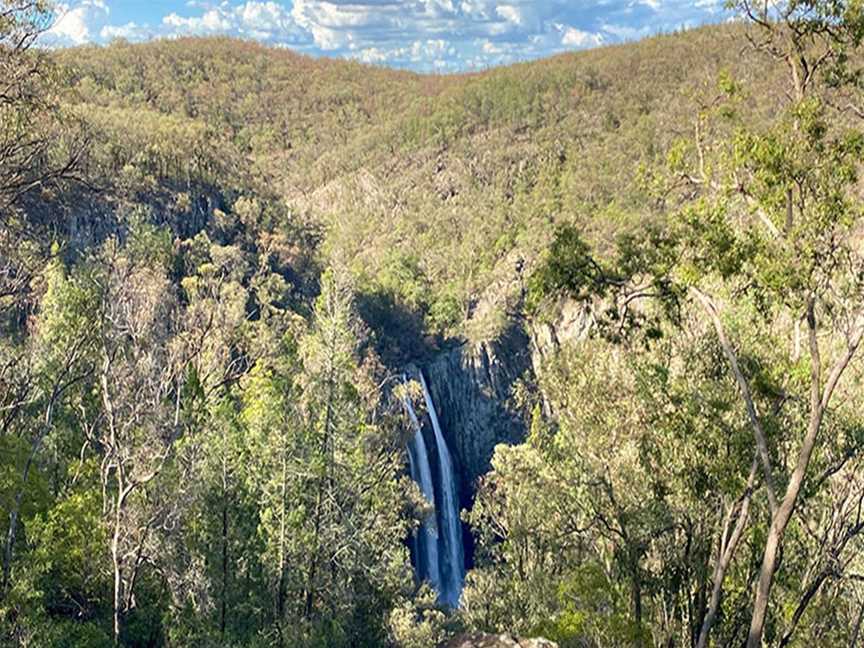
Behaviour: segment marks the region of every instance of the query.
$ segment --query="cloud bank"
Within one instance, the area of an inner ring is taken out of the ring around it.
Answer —
[[[89,43],[104,44],[119,37],[134,42],[187,35],[228,35],[296,49],[311,54],[352,58],[368,63],[426,71],[466,71],[546,56],[569,50],[593,47],[724,19],[723,0],[473,0],[317,0],[190,2],[165,9],[166,2],[154,3],[143,19],[123,20],[130,12],[130,0],[71,0],[58,6],[58,20],[42,40],[46,46],[59,47]]]

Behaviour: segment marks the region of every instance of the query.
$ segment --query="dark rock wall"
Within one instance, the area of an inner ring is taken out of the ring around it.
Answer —
[[[455,467],[460,476],[460,495],[463,508],[471,505],[477,479],[488,471],[495,446],[501,443],[515,444],[524,440],[527,433],[525,420],[510,408],[514,383],[522,377],[531,383],[546,361],[565,345],[576,344],[587,336],[593,324],[591,309],[585,305],[565,300],[559,305],[557,317],[543,323],[514,319],[505,333],[494,340],[472,344],[467,342],[440,354],[422,367],[435,405],[446,441],[454,457]]]
[[[526,433],[524,421],[508,408],[513,384],[532,367],[529,339],[519,326],[515,325],[497,340],[472,344],[467,343],[443,353],[423,368],[447,443],[454,457],[455,468],[460,477],[460,495],[463,507],[470,506],[476,479],[488,471],[494,448],[499,443],[517,443],[524,439]]]

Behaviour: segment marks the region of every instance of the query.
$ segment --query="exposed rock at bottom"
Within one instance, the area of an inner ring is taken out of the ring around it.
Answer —
[[[443,648],[558,648],[558,644],[542,638],[520,639],[508,634],[495,635],[491,634],[475,633],[477,634],[461,635],[452,639],[445,644]]]

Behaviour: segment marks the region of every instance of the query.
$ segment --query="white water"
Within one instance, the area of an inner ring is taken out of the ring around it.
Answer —
[[[423,391],[428,413],[434,430],[440,474],[441,495],[440,526],[442,533],[444,559],[440,569],[443,580],[439,590],[440,598],[443,602],[454,607],[458,606],[464,582],[465,570],[461,523],[459,517],[459,505],[452,459],[443,436],[433,401],[422,372],[419,372],[420,381]]]
[[[417,572],[420,577],[429,581],[430,585],[438,592],[442,591],[438,548],[439,536],[435,504],[434,487],[427,450],[419,422],[410,399],[406,397],[405,404],[415,432],[408,453],[412,480],[421,486],[421,491],[427,501],[432,507],[432,513],[424,520],[422,528],[422,537],[418,537],[417,547],[418,551],[418,559]]]

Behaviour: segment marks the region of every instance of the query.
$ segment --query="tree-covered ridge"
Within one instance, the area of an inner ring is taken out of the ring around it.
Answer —
[[[61,54],[60,61],[69,71],[70,101],[92,121],[94,139],[103,141],[90,160],[95,172],[130,186],[167,179],[177,185],[194,179],[231,185],[238,193],[256,184],[267,188],[289,208],[327,226],[326,250],[349,264],[370,291],[411,311],[425,331],[488,335],[495,330],[505,304],[482,309],[477,324],[466,326],[490,286],[511,281],[517,256],[534,259],[548,242],[549,227],[570,222],[596,231],[598,241],[608,237],[605,222],[634,223],[653,205],[638,170],[661,160],[672,140],[690,132],[695,97],[714,84],[721,70],[753,80],[753,104],[767,110],[765,77],[748,66],[748,58],[725,55],[741,41],[739,27],[701,30],[472,75],[449,77],[420,76],[335,61],[315,60],[249,43],[191,39],[147,44],[75,49]],[[405,285],[403,295],[391,285],[394,275]]]

